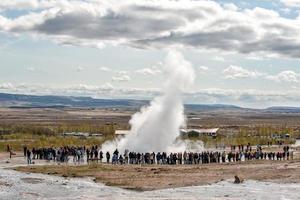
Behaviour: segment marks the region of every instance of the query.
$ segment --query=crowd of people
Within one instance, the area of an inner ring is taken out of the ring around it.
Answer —
[[[24,158],[25,156],[27,159],[27,163],[31,165],[33,160],[43,160],[59,162],[65,162],[65,163],[69,162],[70,158],[72,158],[73,162],[83,163],[84,162],[85,152],[85,147],[72,147],[68,146],[57,148],[52,148],[54,147],[48,148],[32,148],[32,150],[31,150],[25,146],[24,146],[23,150],[24,154]]]
[[[32,164],[32,161],[36,159],[66,163],[70,162],[77,163],[103,162],[115,164],[158,164],[179,165],[184,164],[188,165],[195,164],[218,163],[235,162],[254,160],[286,160],[293,159],[293,151],[290,151],[289,146],[284,146],[282,151],[274,152],[264,152],[261,146],[257,146],[253,151],[252,147],[249,143],[248,145],[231,146],[230,151],[214,151],[192,152],[180,152],[176,153],[156,152],[158,153],[152,152],[142,153],[125,150],[121,155],[117,149],[113,152],[108,152],[104,153],[97,145],[89,148],[82,146],[73,147],[68,146],[57,148],[34,148],[31,150],[24,146],[24,155],[27,159],[27,164]]]

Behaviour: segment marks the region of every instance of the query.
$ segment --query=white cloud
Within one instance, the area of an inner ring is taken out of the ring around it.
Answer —
[[[97,97],[104,98],[102,97],[109,98],[138,98],[143,99],[155,96],[159,94],[159,89],[153,88],[142,88],[120,87],[116,87],[109,83],[105,83],[102,85],[98,85],[78,84],[62,86],[61,87],[48,85],[32,84],[18,84],[4,83],[0,83],[0,92],[8,92],[22,94],[50,95],[77,96],[88,96]]]
[[[207,71],[209,68],[205,66],[200,66],[199,69],[205,71]]]
[[[223,70],[223,74],[224,74],[226,79],[232,79],[249,78],[256,78],[262,75],[262,73],[255,71],[248,70],[243,68],[239,66],[236,66],[232,65],[227,68]]]
[[[108,72],[112,71],[110,68],[106,67],[100,67],[99,70],[106,72]]]
[[[291,13],[292,9],[290,8],[283,8],[279,9],[284,13],[287,14]]]
[[[299,106],[300,94],[299,90],[274,91],[270,90],[264,91],[266,90],[257,90],[255,89],[241,90],[226,89],[214,88],[202,89],[204,90],[197,91],[191,94],[188,94],[188,98],[193,99],[197,102],[197,101],[201,100],[202,103],[214,103],[231,104],[243,106],[258,107],[265,107],[269,106],[278,105],[284,106],[289,105]]]
[[[299,106],[300,96],[299,88],[291,89],[283,91],[262,90],[250,89],[244,90],[213,88],[207,88],[184,94],[187,102],[206,104],[216,103],[227,104],[233,104],[242,106],[259,107],[263,107],[275,105],[290,105]],[[0,83],[0,92],[10,92],[24,94],[50,95],[89,96],[104,98],[133,98],[146,99],[151,98],[160,94],[160,89],[154,88],[142,88],[120,87],[116,87],[108,83],[101,85],[95,85],[79,84],[59,87],[55,86],[43,85],[21,84]]]
[[[268,59],[269,58],[266,58],[261,55],[250,55],[246,57],[246,59],[251,60],[260,61]]]
[[[239,66],[236,66],[232,65],[227,68],[223,70],[223,74],[224,74],[226,79],[234,79],[253,78],[261,78],[272,81],[279,82],[295,83],[299,82],[300,74],[290,70],[283,71],[275,75],[264,73],[254,70],[248,70]]]
[[[238,8],[235,4],[231,3],[226,3],[225,5],[224,3],[224,8],[229,10],[236,11],[238,10]]]
[[[28,68],[24,68],[28,71],[34,72],[36,69],[33,67],[26,67]]]
[[[112,81],[117,82],[127,82],[131,80],[130,76],[125,74],[122,75],[117,76],[113,76],[112,78]]]
[[[300,8],[300,0],[280,0],[282,4],[283,3],[285,6],[292,7]]]
[[[109,90],[113,90],[114,88],[114,86],[110,83],[106,83],[100,87],[102,88],[101,89]]]
[[[120,75],[128,75],[130,72],[126,70],[115,70],[116,73]]]
[[[100,86],[91,85],[83,84],[79,84],[70,86],[63,89],[65,90],[69,93],[71,93],[75,91],[78,93],[84,93],[96,95],[95,94],[110,92],[114,90],[114,86],[110,83],[106,83]]]
[[[40,5],[39,4],[38,0],[1,0],[0,3],[0,10],[6,10],[11,9],[15,10],[32,9],[36,8]]]
[[[278,82],[291,82],[289,83],[294,82],[299,82],[299,79],[300,75],[293,71],[289,70],[285,71],[283,71],[279,73],[276,75],[270,75],[266,76],[266,79]]]
[[[95,91],[99,89],[99,86],[92,85],[80,84],[75,84],[77,85],[73,85],[68,88],[68,89],[73,90],[85,90],[83,91],[87,90],[91,91]]]
[[[124,70],[116,70],[106,67],[99,67],[101,68],[97,68],[101,71],[106,72],[110,72],[114,73],[118,75],[127,75],[131,73],[130,71]]]
[[[146,75],[157,75],[162,73],[162,71],[156,66],[152,66],[154,67],[147,68],[143,68],[135,71],[136,73]]]
[[[204,73],[208,72],[209,68],[206,66],[199,66],[197,69],[197,71],[201,74],[206,74]]]
[[[161,1],[131,0],[123,1],[111,0],[95,1],[91,0],[87,1],[44,1],[37,1],[37,9],[32,12],[27,12],[13,20],[0,15],[0,31],[16,34],[30,34],[44,38],[46,37],[65,45],[76,45],[91,46],[99,48],[106,44],[123,45],[139,48],[162,48],[176,45],[200,49],[215,49],[227,52],[236,52],[244,54],[261,53],[300,58],[300,25],[299,20],[282,17],[278,12],[262,8],[244,9],[239,9],[233,4],[222,5],[214,1],[203,1],[184,0],[174,1],[169,0]],[[2,9],[14,9],[7,0],[3,2]],[[298,5],[299,1],[286,0],[285,5]]]
[[[207,71],[209,68],[206,66],[201,66],[200,65],[199,70],[203,71]]]
[[[0,83],[0,90],[5,90],[9,89],[10,90],[14,88],[13,84],[9,83]]]
[[[81,72],[84,71],[85,68],[81,66],[78,66],[76,70],[77,72]]]
[[[215,56],[212,60],[220,62],[225,62],[225,58],[221,56]]]

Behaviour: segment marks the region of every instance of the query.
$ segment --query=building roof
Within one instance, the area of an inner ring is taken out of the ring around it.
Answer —
[[[181,132],[188,133],[186,132],[191,132],[206,133],[218,133],[216,132],[220,129],[218,128],[212,128],[210,129],[181,129]]]
[[[115,135],[125,135],[130,133],[130,130],[115,130]]]
[[[217,133],[217,131],[220,129],[218,128],[213,128],[209,129],[181,129],[180,131],[183,133],[193,132],[197,132],[201,134],[202,133],[208,133],[212,134]],[[125,135],[130,134],[130,130],[115,130],[115,135]]]
[[[63,133],[63,135],[70,136],[83,136],[88,137],[89,135],[89,133],[83,132],[65,132],[67,133]]]

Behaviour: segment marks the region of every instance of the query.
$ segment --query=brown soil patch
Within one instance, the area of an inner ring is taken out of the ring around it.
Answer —
[[[110,186],[115,186],[127,189],[139,190],[140,191],[179,187],[211,184],[217,182],[228,179],[233,179],[236,174],[243,179],[247,180],[247,179],[285,183],[289,183],[300,182],[300,160],[294,160],[292,161],[252,161],[240,163],[212,164],[185,166],[165,166],[155,165],[151,166],[129,165],[115,165],[99,164],[76,166],[65,166],[59,165],[45,166],[17,167],[16,170],[24,172],[28,172],[50,174],[66,177],[94,177],[94,182],[101,182]]]

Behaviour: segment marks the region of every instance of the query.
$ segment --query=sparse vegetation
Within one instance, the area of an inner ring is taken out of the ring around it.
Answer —
[[[101,144],[105,141],[113,138],[115,129],[129,129],[128,122],[134,111],[130,111],[122,109],[83,109],[77,108],[53,109],[31,108],[33,109],[0,108],[0,151],[6,150],[6,144],[10,144],[14,150],[21,150],[23,145],[30,147],[73,145],[90,145]],[[218,111],[218,113],[211,113],[207,111],[194,111],[191,113],[187,112],[187,114],[195,118],[188,120],[188,127],[197,128],[203,127],[208,128],[220,127],[220,132],[216,138],[208,137],[210,136],[192,137],[191,139],[203,141],[207,147],[214,147],[217,145],[232,145],[245,144],[249,143],[253,145],[258,144],[266,144],[271,141],[274,145],[278,141],[283,141],[286,143],[294,143],[294,138],[300,138],[300,115],[293,113],[289,114],[273,113],[268,114],[253,112],[245,112],[233,113],[226,111]],[[67,132],[86,132],[98,134],[102,134],[104,137],[96,137],[84,138],[67,136],[63,138],[62,134]],[[286,133],[290,135],[290,138],[285,138]]]
[[[11,133],[19,133],[37,135],[52,135],[61,134],[67,132],[81,132],[98,133],[106,135],[112,135],[114,132],[118,124],[114,123],[98,124],[94,122],[75,122],[77,123],[71,122],[68,123],[64,122],[59,122],[55,124],[46,124],[22,123],[4,124],[0,124],[0,133],[6,134]]]
[[[295,144],[295,138],[298,138],[300,136],[299,132],[294,130],[290,128],[284,128],[278,129],[280,128],[266,127],[241,127],[238,132],[233,134],[229,131],[224,130],[222,134],[218,134],[215,138],[208,136],[189,135],[189,137],[184,137],[183,139],[199,140],[203,141],[206,147],[214,147],[217,145],[223,145],[227,146],[230,145],[246,145],[249,143],[253,145],[267,145],[269,141],[270,143],[275,144],[282,142],[286,144]],[[289,137],[286,137],[288,133]]]
[[[81,137],[64,136],[58,135],[53,135],[49,136],[45,135],[21,134],[11,134],[9,135],[2,135],[0,141],[0,151],[5,151],[8,144],[9,144],[12,149],[16,151],[18,151],[22,150],[23,146],[26,146],[30,148],[37,147],[59,147],[68,145],[73,146],[79,146],[86,145],[84,146],[100,145],[106,141],[112,139],[113,136],[95,137],[87,137],[89,138]]]
[[[0,126],[0,130],[3,132],[0,136],[0,151],[5,151],[8,144],[13,150],[17,151],[22,150],[23,146],[26,146],[30,148],[35,147],[51,147],[49,146],[59,147],[68,145],[75,146],[80,146],[84,145],[88,146],[95,145],[100,145],[104,142],[113,138],[114,136],[114,124],[97,125],[85,123],[72,124],[68,124],[64,123],[66,124],[55,126],[48,126],[28,124],[22,124],[6,126]],[[65,133],[67,132],[85,132],[102,134],[102,137],[85,137],[65,136],[61,133]]]

